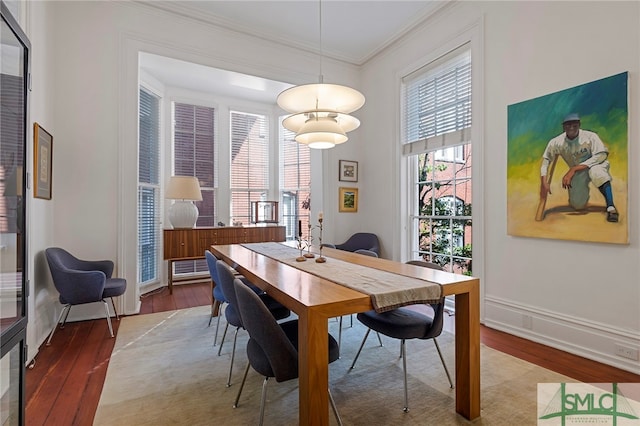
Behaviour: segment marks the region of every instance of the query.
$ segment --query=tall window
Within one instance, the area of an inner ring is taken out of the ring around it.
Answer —
[[[309,232],[308,226],[310,222],[310,204],[311,200],[310,187],[311,168],[310,163],[310,150],[308,146],[298,143],[294,140],[295,134],[280,125],[280,182],[281,198],[280,202],[283,222],[286,228],[286,240],[294,240],[299,230],[299,220],[302,224],[303,237],[307,239]]]
[[[269,186],[269,131],[267,116],[235,111],[231,111],[230,119],[231,145],[231,215],[233,224],[240,222],[247,226],[250,222],[251,214],[250,210],[252,201],[263,201],[267,199]]]
[[[160,119],[159,110],[160,98],[149,91],[141,87],[139,91],[139,120],[138,209],[138,284],[150,283],[158,280],[158,260],[160,231],[159,208],[159,185]]]
[[[195,203],[199,211],[199,215],[196,226],[214,226],[216,222],[216,210],[217,170],[216,164],[217,156],[217,149],[215,141],[215,108],[179,103],[174,103],[173,107],[174,123],[174,150],[173,161],[174,175],[181,176],[194,176],[198,178],[201,188],[203,200]],[[195,261],[177,262],[175,273],[180,274],[207,271],[206,260]]]
[[[471,114],[471,58],[469,46],[462,46],[430,64],[403,78],[404,96],[404,129],[403,154],[409,163],[408,168],[413,189],[409,201],[412,256],[440,264],[450,271],[471,274],[471,256],[472,252],[471,231],[472,198],[471,187],[471,146],[470,142]]]

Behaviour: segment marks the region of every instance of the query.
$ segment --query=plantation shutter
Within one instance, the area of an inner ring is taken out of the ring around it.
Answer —
[[[404,118],[403,155],[412,155],[458,145],[469,142],[471,138],[471,53],[468,45],[464,45],[420,69],[403,78]]]

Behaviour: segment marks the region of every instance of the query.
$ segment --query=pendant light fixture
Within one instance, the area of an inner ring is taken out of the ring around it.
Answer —
[[[349,87],[333,84],[327,84],[323,83],[322,66],[322,2],[319,0],[320,71],[318,83],[295,86],[280,93],[276,101],[280,107],[291,114],[282,121],[283,126],[296,134],[295,139],[299,143],[308,145],[310,148],[321,149],[331,148],[348,140],[346,133],[359,127],[360,121],[349,114],[364,106],[365,97],[358,91]]]

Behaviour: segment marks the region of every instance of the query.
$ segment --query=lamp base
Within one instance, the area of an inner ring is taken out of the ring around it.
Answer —
[[[169,221],[174,229],[190,229],[194,228],[199,214],[197,207],[191,201],[177,200],[169,207]]]

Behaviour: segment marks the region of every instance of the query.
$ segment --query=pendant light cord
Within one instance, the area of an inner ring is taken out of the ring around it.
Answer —
[[[322,68],[323,58],[322,34],[322,0],[319,0],[319,33],[320,55],[320,66],[319,83],[322,84],[323,82],[323,72]]]

